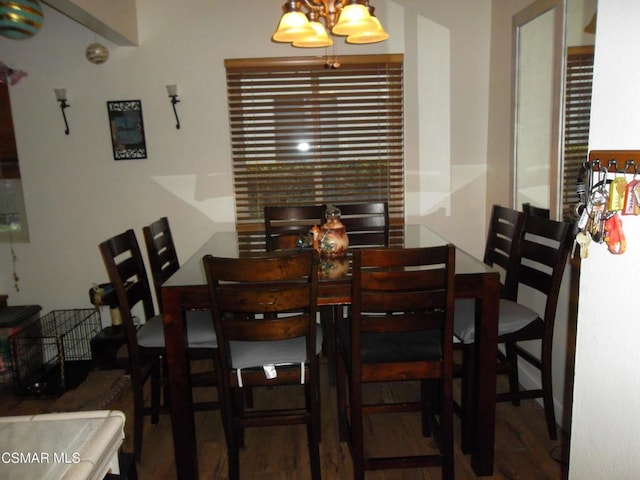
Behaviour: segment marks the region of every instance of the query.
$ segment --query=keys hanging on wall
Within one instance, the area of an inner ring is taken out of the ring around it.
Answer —
[[[640,164],[640,151],[591,151],[588,160],[583,164],[578,176],[577,187],[578,202],[575,210],[577,218],[572,256],[579,254],[581,259],[587,258],[590,244],[606,244],[608,251],[617,255],[626,252],[626,238],[624,234],[622,216],[636,216],[640,214],[640,177],[638,165]]]

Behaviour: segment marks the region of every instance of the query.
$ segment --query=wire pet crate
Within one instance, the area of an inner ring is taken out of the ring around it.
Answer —
[[[101,324],[99,311],[95,309],[75,309],[71,310],[55,310],[10,337],[9,342],[14,367],[13,374],[13,383],[16,394],[26,396],[56,396],[76,387],[86,378],[92,367],[90,340],[100,332]]]

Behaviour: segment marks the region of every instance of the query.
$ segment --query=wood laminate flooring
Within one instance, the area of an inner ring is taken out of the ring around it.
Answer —
[[[546,431],[543,410],[537,402],[529,400],[517,408],[508,403],[497,404],[496,423],[495,467],[493,476],[480,478],[503,480],[563,480],[567,478],[567,439],[565,433],[559,432],[559,440],[551,442]],[[246,436],[246,445],[241,458],[241,480],[305,480],[310,478],[304,426],[248,429]],[[350,453],[346,445],[338,442],[335,388],[329,387],[324,361],[321,366],[322,422],[321,462],[323,480],[347,480],[352,478]],[[367,439],[365,443],[371,449],[384,449],[385,453],[401,453],[399,449],[419,450],[430,447],[430,440],[420,437],[417,414],[379,415],[366,423]],[[159,424],[153,426],[146,418],[142,459],[137,466],[139,480],[167,480],[176,478],[174,463],[170,417],[162,416]],[[227,478],[226,448],[219,411],[196,412],[196,425],[200,480],[223,480]],[[5,389],[0,394],[0,415],[20,415],[43,411],[56,399],[29,399],[17,397]],[[414,469],[367,473],[367,480],[430,480],[441,479],[439,469]],[[255,402],[269,402],[274,406],[283,401],[301,401],[301,389],[294,387],[284,393],[278,389],[255,390]],[[471,468],[469,456],[462,454],[459,447],[460,425],[456,417],[455,444],[455,476],[457,480],[477,479]],[[367,396],[396,397],[415,393],[416,386],[404,386],[400,384],[384,384],[376,386],[367,386]],[[110,404],[109,408],[123,411],[129,420],[132,416],[132,404],[130,392],[126,390]],[[127,420],[124,451],[132,452],[132,422]],[[217,392],[211,390],[196,392],[197,398],[215,398]]]

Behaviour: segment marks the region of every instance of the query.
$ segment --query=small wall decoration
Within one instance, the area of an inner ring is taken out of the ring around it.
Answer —
[[[114,160],[143,159],[147,159],[147,153],[143,122],[141,100],[127,100],[125,101],[108,101],[107,103]]]
[[[21,79],[27,76],[26,72],[21,70],[17,70],[6,65],[0,60],[0,85],[7,83],[8,79],[10,85],[14,85],[18,83]]]
[[[107,47],[97,42],[88,45],[85,51],[85,55],[88,61],[94,64],[99,65],[104,63],[108,60],[109,56],[109,51]]]

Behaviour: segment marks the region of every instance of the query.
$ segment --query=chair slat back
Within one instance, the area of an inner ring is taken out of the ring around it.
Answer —
[[[341,220],[344,225],[349,238],[349,243],[350,247],[389,247],[389,221],[388,206],[387,202],[372,202],[370,203],[359,203],[335,205],[341,211]]]
[[[161,298],[161,285],[178,270],[180,266],[171,231],[168,219],[167,217],[163,217],[147,226],[143,227],[143,231],[156,297],[160,310],[162,305]]]
[[[324,213],[326,209],[324,205],[308,205],[306,206],[264,206],[264,213],[265,231],[266,251],[273,251],[284,247],[279,246],[278,237],[283,236],[288,236],[289,243],[292,236],[307,233],[315,225],[320,226],[324,221]]]
[[[317,304],[318,272],[318,253],[312,250],[280,251],[268,257],[224,258],[207,255],[203,258],[209,289],[215,326],[222,358],[228,355],[229,341],[256,341],[279,340],[306,336],[309,355],[315,347],[315,323]]]
[[[352,294],[353,323],[352,334],[357,335],[366,331],[385,332],[390,333],[394,332],[428,330],[435,328],[442,329],[445,337],[452,332],[452,318],[454,293],[453,284],[455,269],[455,250],[452,245],[436,247],[405,249],[396,248],[384,249],[367,249],[354,251]]]
[[[523,234],[519,254],[519,261],[517,267],[517,278],[518,284],[526,285],[540,292],[546,296],[546,301],[544,319],[554,319],[560,287],[569,251],[568,244],[569,224],[534,216],[525,216]]]
[[[516,300],[517,288],[515,269],[517,265],[517,253],[523,228],[524,214],[513,209],[494,204],[492,211],[487,238],[485,246],[484,263],[490,266],[497,266],[502,269],[501,284],[501,297]]]
[[[544,322],[544,330],[543,351],[551,352],[557,306],[562,279],[569,252],[570,225],[568,223],[555,221],[543,217],[525,216],[523,231],[516,274],[518,286],[525,285],[545,295],[544,311],[541,317]],[[517,300],[526,304],[527,302],[521,295]],[[529,307],[535,307],[531,303]]]

